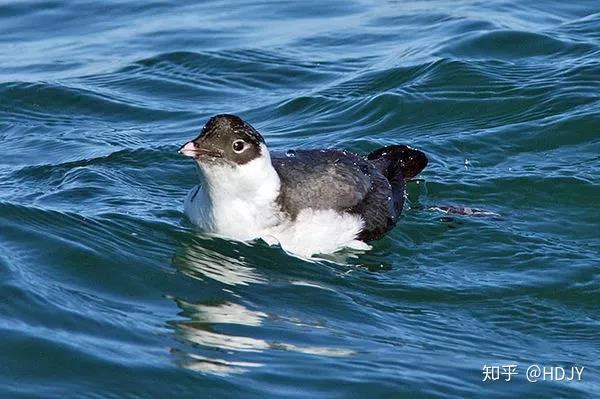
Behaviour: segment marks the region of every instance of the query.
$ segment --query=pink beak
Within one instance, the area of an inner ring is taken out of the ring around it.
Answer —
[[[178,151],[181,154],[185,156],[192,157],[196,159],[207,158],[220,158],[223,156],[221,152],[217,150],[214,150],[210,148],[204,148],[197,146],[194,141],[190,141],[182,146]]]
[[[196,149],[193,142],[191,141],[182,146],[178,151],[181,154],[185,156],[191,157],[195,157],[197,154]]]

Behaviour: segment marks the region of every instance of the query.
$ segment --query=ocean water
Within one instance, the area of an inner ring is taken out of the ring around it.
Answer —
[[[596,1],[273,1],[140,2],[126,1],[2,1],[0,9],[0,397],[5,398],[514,398],[600,398],[600,4]],[[423,150],[431,161],[419,180],[409,184],[407,205],[400,224],[368,252],[310,262],[286,255],[281,249],[258,242],[250,245],[209,237],[197,231],[182,215],[183,199],[196,180],[193,162],[177,154],[178,146],[196,135],[209,116],[226,112],[241,115],[263,133],[271,149],[335,147],[365,153],[385,144],[405,143]],[[581,380],[528,382],[527,368],[533,365],[584,369]],[[503,372],[499,380],[485,381],[484,366],[497,366]],[[517,365],[510,382],[501,366]]]

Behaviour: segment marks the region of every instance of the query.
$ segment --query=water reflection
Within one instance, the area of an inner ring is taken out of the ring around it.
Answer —
[[[297,320],[288,322],[285,318],[269,315],[260,311],[252,310],[241,304],[225,301],[218,303],[192,303],[179,299],[174,299],[178,306],[182,310],[181,314],[185,319],[170,322],[177,336],[183,341],[194,345],[183,349],[172,349],[172,353],[177,356],[178,362],[181,366],[191,370],[214,374],[224,375],[234,373],[239,373],[265,364],[252,360],[253,353],[276,350],[323,356],[351,356],[354,352],[348,349],[322,346],[305,346],[267,340],[250,336],[266,323],[288,323],[292,325],[298,325]],[[240,331],[247,331],[247,335],[237,335],[221,332],[218,327],[223,325],[238,326]],[[220,354],[218,359],[209,355],[214,354],[215,350]],[[225,359],[221,356],[230,356],[234,359]],[[193,353],[197,351],[202,353]]]
[[[268,317],[265,313],[257,311],[252,311],[241,305],[229,302],[208,305],[204,304],[195,304],[180,300],[176,300],[179,307],[183,310],[184,314],[192,320],[200,320],[204,323],[225,323],[240,324],[250,326],[258,326],[262,323],[262,319]]]
[[[210,248],[211,245],[215,246],[216,239],[206,238],[205,239],[189,242],[185,244],[178,250],[173,262],[179,271],[193,278],[201,280],[208,278],[230,286],[241,285],[247,285],[253,283],[266,283],[266,279],[252,267],[246,263],[243,257],[236,253],[230,248],[231,256],[220,252],[225,250],[224,246],[217,251]]]
[[[228,361],[222,359],[210,358],[194,354],[183,352],[174,352],[174,354],[178,356],[178,364],[182,367],[190,370],[224,376],[237,373],[241,373],[252,367],[260,367],[265,364],[260,363],[250,362]]]

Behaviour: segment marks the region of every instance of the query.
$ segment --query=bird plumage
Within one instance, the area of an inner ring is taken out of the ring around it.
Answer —
[[[424,153],[406,146],[394,145],[376,150],[365,157],[347,151],[335,150],[293,150],[270,153],[259,133],[247,123],[232,115],[221,115],[210,119],[199,137],[183,146],[181,152],[196,159],[201,173],[202,189],[191,190],[185,204],[185,212],[193,222],[209,232],[244,241],[261,237],[270,244],[279,243],[286,251],[307,257],[320,253],[330,253],[346,247],[365,249],[369,247],[365,242],[380,238],[396,224],[404,204],[405,180],[414,177],[428,164]]]

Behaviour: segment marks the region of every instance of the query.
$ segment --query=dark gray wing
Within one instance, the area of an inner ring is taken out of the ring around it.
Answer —
[[[346,151],[332,150],[291,150],[284,153],[271,153],[272,163],[280,177],[282,185],[278,200],[283,210],[294,219],[302,209],[309,208],[321,210],[330,209],[360,214],[366,223],[360,238],[370,240],[378,238],[395,224],[395,215],[391,201],[391,188],[389,182],[371,162],[355,154]]]
[[[280,196],[280,203],[286,212],[295,217],[302,208],[322,209],[347,210],[357,205],[371,189],[371,182],[369,174],[369,163],[357,155],[342,151],[334,150],[291,150],[285,153],[271,153],[272,163],[280,177],[282,184]]]

